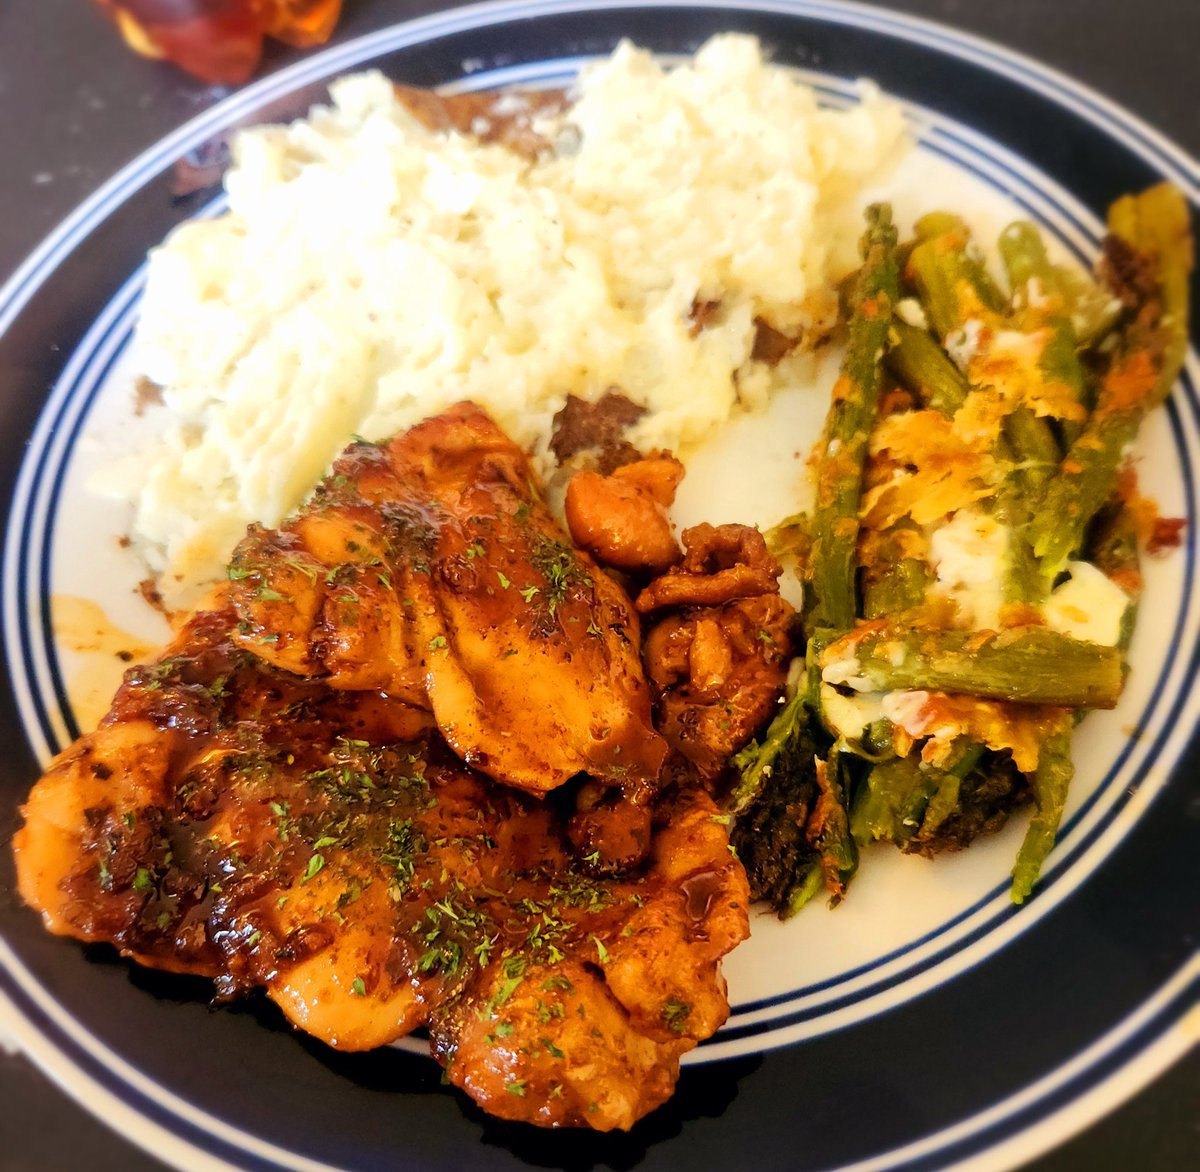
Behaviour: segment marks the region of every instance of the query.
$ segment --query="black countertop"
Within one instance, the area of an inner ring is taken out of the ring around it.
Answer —
[[[38,242],[101,182],[167,132],[222,97],[226,91],[194,81],[171,67],[132,56],[95,6],[82,0],[44,0],[34,3],[0,5],[0,245],[0,284]],[[1194,82],[1200,39],[1200,4],[1195,0],[892,0],[884,6],[936,19],[1019,49],[1093,86],[1153,124],[1196,157],[1200,155],[1200,112]],[[161,1172],[161,1163],[129,1145],[73,1103],[25,1059],[0,1053],[0,1170],[7,1172],[56,1172],[85,1167],[92,1172]],[[1194,1053],[1091,1129],[1029,1166],[1039,1172],[1141,1168],[1153,1172],[1200,1166],[1200,1050]],[[346,0],[336,42],[442,6],[421,0]],[[294,51],[268,50],[262,69],[275,69],[296,59]]]

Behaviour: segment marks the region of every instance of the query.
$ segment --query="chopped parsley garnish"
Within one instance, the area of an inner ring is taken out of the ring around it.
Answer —
[[[502,1007],[512,996],[523,980],[526,966],[526,958],[519,956],[512,956],[505,959],[502,965],[502,969],[506,979],[499,989],[490,1000],[490,1005],[493,1010]]]
[[[386,847],[380,852],[380,860],[393,868],[397,885],[402,889],[407,887],[415,873],[417,857],[428,849],[428,844],[424,835],[415,825],[412,819],[392,819],[388,826]]]
[[[677,1033],[682,1033],[686,1027],[686,1022],[691,1012],[691,1006],[672,997],[663,1004],[661,1011],[661,1017],[669,1029]]]
[[[270,808],[278,820],[278,837],[283,842],[287,842],[290,836],[291,820],[289,812],[289,806],[287,802],[271,801]]]
[[[534,544],[530,557],[531,562],[544,575],[546,582],[546,606],[549,617],[553,618],[573,585],[591,587],[593,583],[591,578],[582,568],[572,548],[562,541],[539,535]]]

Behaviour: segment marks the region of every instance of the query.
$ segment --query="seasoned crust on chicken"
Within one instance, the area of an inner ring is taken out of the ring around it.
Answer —
[[[686,552],[682,561],[644,589],[637,599],[637,609],[654,617],[644,642],[643,658],[655,697],[656,725],[674,750],[671,772],[705,782],[715,781],[733,756],[771,718],[782,695],[792,651],[793,608],[778,594],[779,564],[770,556],[761,533],[747,526],[730,524],[719,526],[699,525],[682,534]]]
[[[668,796],[654,811],[654,838],[646,865],[622,878],[598,879],[573,854],[558,803],[529,798],[470,769],[447,750],[424,711],[364,691],[341,691],[270,666],[237,644],[238,614],[227,603],[193,617],[157,663],[130,671],[103,723],[60,756],[30,795],[15,843],[21,893],[55,933],[113,943],[126,955],[153,967],[214,977],[224,997],[260,985],[297,1026],[342,1049],[377,1047],[425,1023],[450,1078],[494,1114],[550,1126],[627,1127],[671,1094],[681,1054],[719,1027],[728,1010],[718,961],[748,933],[746,880],[711,801],[701,794]]]
[[[621,571],[662,573],[679,560],[681,553],[666,511],[673,501],[684,471],[682,464],[668,453],[660,453],[619,466],[607,476],[589,469],[575,474],[568,483],[564,503],[566,523],[575,543],[593,554],[604,565]]]
[[[276,530],[254,527],[231,560],[231,597],[241,621],[234,638],[255,655],[280,668],[346,689],[378,689],[413,705],[431,708],[444,737],[464,760],[498,780],[535,792],[549,791],[581,771],[613,783],[654,787],[667,749],[651,725],[650,697],[641,668],[639,618],[619,585],[568,542],[537,493],[531,468],[523,454],[478,407],[462,404],[381,446],[359,443],[349,449],[301,512]]]

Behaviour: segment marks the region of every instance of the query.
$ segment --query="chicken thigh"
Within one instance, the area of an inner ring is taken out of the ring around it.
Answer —
[[[621,587],[570,543],[541,500],[527,458],[480,409],[464,403],[381,446],[359,443],[349,449],[301,512],[276,530],[254,527],[235,552],[230,568],[232,601],[240,616],[236,641],[267,663],[345,690],[372,689],[431,710],[444,738],[466,762],[497,779],[534,793],[549,791],[580,772],[619,785],[652,789],[667,753],[666,743],[652,728],[650,696],[641,667],[639,617]]]
[[[572,850],[560,802],[526,796],[471,769],[446,748],[425,711],[366,690],[346,691],[275,668],[239,646],[237,612],[228,603],[194,616],[159,661],[130,671],[103,723],[60,756],[31,793],[15,844],[21,893],[55,933],[115,944],[125,955],[152,967],[213,977],[223,997],[261,986],[294,1024],[339,1049],[378,1047],[425,1024],[449,1078],[493,1114],[547,1126],[627,1127],[671,1094],[682,1054],[720,1027],[728,1012],[719,959],[748,934],[748,889],[713,802],[701,793],[673,795],[655,807],[652,846],[645,864],[618,877],[598,878]]]

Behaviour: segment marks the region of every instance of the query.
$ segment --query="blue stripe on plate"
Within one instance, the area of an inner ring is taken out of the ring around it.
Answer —
[[[201,139],[268,96],[355,65],[380,51],[500,20],[524,19],[543,13],[593,10],[597,5],[542,2],[477,6],[369,36],[297,66],[242,92],[166,139],[102,189],[55,233],[0,294],[0,332],[11,321],[50,271],[116,206],[181,151],[183,142]],[[756,3],[725,5],[702,3],[698,7],[724,7],[807,16],[836,23],[857,24],[954,53],[1009,76],[1018,76],[1061,106],[1103,127],[1194,193],[1196,169],[1182,152],[1104,99],[1017,55],[924,21],[892,16],[856,5],[824,3]],[[980,1127],[962,1145],[937,1149],[956,1156],[975,1152],[1052,1111],[1058,1102],[1081,1094],[1078,1080],[1039,1100],[1024,1113],[993,1127]],[[158,1120],[171,1132],[198,1137],[205,1151],[216,1150],[211,1132],[183,1122],[178,1114],[120,1084],[135,1111]],[[63,1046],[102,1085],[110,1081],[106,1067],[81,1051],[77,1040],[59,1029],[25,998],[22,1004],[39,1026],[56,1035]],[[1154,1023],[1135,1033],[1104,1062],[1103,1070],[1120,1063],[1143,1047]],[[284,1167],[293,1165],[262,1162],[237,1144],[220,1143],[219,1154],[246,1167]],[[1157,751],[1166,741],[1188,695],[1186,687],[1178,693],[1152,750]],[[1108,821],[1094,828],[1055,869],[1060,873],[1105,831]],[[21,646],[21,662],[30,679],[36,675],[32,642]],[[1187,581],[1191,592],[1194,556],[1193,526],[1188,532]],[[34,464],[35,480],[44,474],[50,456],[44,448]],[[1183,445],[1183,429],[1178,415],[1172,408],[1171,424],[1176,443]],[[1189,503],[1194,493],[1192,472],[1181,445]],[[683,4],[637,5],[619,0],[605,7],[687,7]],[[27,527],[19,532],[24,557],[33,535]],[[37,722],[44,736],[54,737],[43,710]],[[1152,753],[1137,771],[1135,785],[1144,780]],[[1189,686],[1197,671],[1194,653],[1185,678]],[[1195,413],[1195,392],[1189,381],[1184,393]],[[1154,1017],[1155,1023],[1173,1013],[1180,999]],[[48,506],[53,513],[60,485],[56,483]],[[39,576],[45,585],[49,571],[43,558]],[[1129,801],[1127,792],[1113,809],[1118,811]],[[62,702],[60,676],[54,690]],[[1176,623],[1177,635],[1183,621],[1182,612]]]

